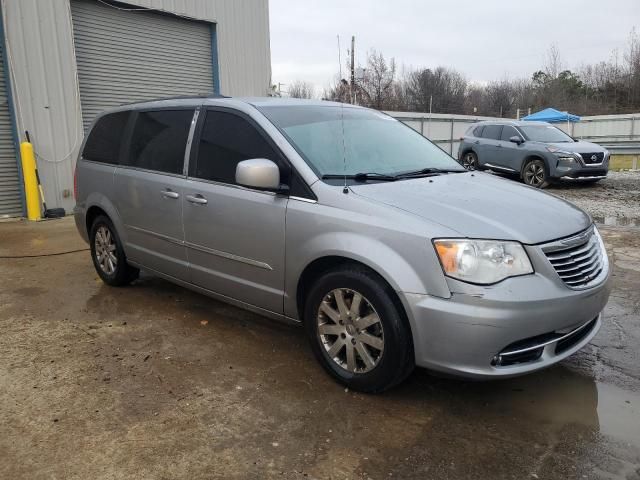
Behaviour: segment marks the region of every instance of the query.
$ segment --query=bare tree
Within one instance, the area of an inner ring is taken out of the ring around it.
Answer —
[[[382,54],[372,50],[368,55],[366,67],[363,70],[362,78],[356,81],[356,94],[359,98],[359,102],[373,108],[381,110],[389,108],[393,103],[393,97],[396,72],[396,63],[393,57],[388,62]]]
[[[461,74],[454,70],[443,67],[439,67],[433,70],[427,68],[413,71],[408,74],[406,80],[408,102],[412,110],[427,112],[431,107],[434,112],[445,113],[460,113],[463,109],[465,101],[465,95],[467,88],[467,81]]]
[[[313,85],[309,83],[304,81],[296,80],[289,85],[288,91],[288,95],[293,98],[310,99],[314,97],[314,89]]]
[[[350,103],[350,87],[348,81],[345,79],[341,79],[337,76],[334,85],[324,90],[322,97],[325,100],[327,100],[345,103]]]

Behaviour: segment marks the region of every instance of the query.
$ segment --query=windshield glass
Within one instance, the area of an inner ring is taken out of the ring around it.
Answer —
[[[575,142],[572,138],[559,129],[549,125],[528,125],[519,127],[527,140],[548,143],[558,143]]]
[[[297,106],[271,106],[259,108],[267,118],[279,128],[289,139],[292,144],[319,176],[328,175],[352,175],[365,172],[391,175],[428,168],[464,170],[455,160],[420,134],[391,117],[375,111],[349,107],[295,105]]]

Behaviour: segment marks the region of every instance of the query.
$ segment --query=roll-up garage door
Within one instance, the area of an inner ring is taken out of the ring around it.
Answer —
[[[20,216],[22,211],[21,188],[11,120],[9,110],[7,90],[9,88],[5,81],[6,73],[4,62],[3,42],[0,39],[0,218],[15,216]]]
[[[142,11],[137,7],[132,7],[133,11],[123,9],[120,3],[117,8],[95,0],[72,0],[71,5],[84,129],[88,128],[95,116],[105,108],[138,101],[165,97],[213,93],[212,42],[212,30],[210,24],[176,17],[152,11]]]

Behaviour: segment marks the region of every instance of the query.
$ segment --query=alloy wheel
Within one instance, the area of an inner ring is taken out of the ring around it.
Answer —
[[[97,230],[95,236],[95,253],[98,264],[103,272],[108,275],[113,275],[116,270],[118,261],[116,254],[116,247],[115,238],[107,226],[101,225]]]
[[[384,349],[384,333],[381,319],[369,301],[360,293],[354,290],[345,288],[339,288],[333,290],[324,296],[317,313],[317,330],[319,338],[328,355],[337,365],[351,373],[365,373],[375,368],[381,360]]]
[[[468,153],[463,156],[462,165],[465,169],[470,170],[476,170],[477,166],[477,161],[475,155],[472,153]]]
[[[545,182],[545,176],[544,167],[537,163],[531,162],[526,168],[524,174],[525,183],[532,186],[538,186]]]

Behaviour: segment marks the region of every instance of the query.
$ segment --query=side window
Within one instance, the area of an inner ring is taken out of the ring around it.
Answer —
[[[130,112],[126,111],[103,115],[98,121],[90,132],[81,157],[88,160],[110,164],[117,164],[119,160],[119,154],[125,129],[130,116]]]
[[[185,150],[190,127],[194,112],[193,110],[160,110],[156,111],[139,112],[135,124],[130,144],[127,165],[167,173],[180,174],[183,170]]]
[[[484,126],[477,126],[473,131],[473,136],[477,137],[481,137]]]
[[[482,135],[483,138],[498,140],[501,137],[502,125],[486,125],[483,130]]]
[[[201,134],[195,164],[191,161],[190,176],[231,184],[236,184],[235,179],[236,166],[240,161],[257,158],[267,158],[279,164],[279,156],[255,127],[242,117],[231,113],[219,111],[207,111]]]
[[[509,141],[510,137],[516,136],[520,137],[519,133],[517,131],[514,127],[505,125],[503,128],[501,138],[502,141]]]

